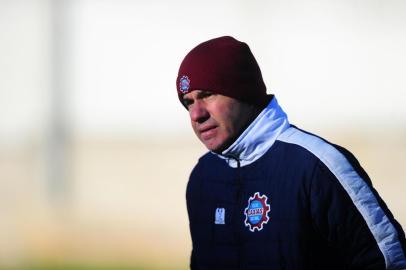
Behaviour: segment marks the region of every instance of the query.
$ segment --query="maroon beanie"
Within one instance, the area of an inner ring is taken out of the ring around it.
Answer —
[[[188,53],[182,62],[179,70],[176,83],[178,95],[181,102],[183,105],[182,99],[183,95],[194,90],[203,90],[231,97],[247,103],[263,106],[269,101],[266,91],[266,87],[263,81],[260,69],[256,61],[247,44],[239,41],[229,36],[225,36],[206,41],[198,45]]]

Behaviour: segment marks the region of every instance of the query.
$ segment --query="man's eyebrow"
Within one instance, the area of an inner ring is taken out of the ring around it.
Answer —
[[[200,98],[205,97],[205,96],[213,94],[211,91],[207,91],[204,90],[200,91],[197,93],[197,97]]]
[[[182,100],[183,102],[187,101],[191,101],[192,99],[191,98],[183,97]]]
[[[200,99],[213,94],[214,93],[210,91],[200,90],[196,90],[197,92],[196,99]],[[193,103],[194,99],[195,98],[187,97],[183,96],[182,98],[182,102],[184,103],[186,102],[190,104]]]
[[[182,99],[184,101],[188,100],[189,101],[193,99],[188,97],[183,96]]]

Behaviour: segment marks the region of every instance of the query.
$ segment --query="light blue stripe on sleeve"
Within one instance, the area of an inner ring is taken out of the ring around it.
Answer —
[[[379,247],[384,257],[386,265],[386,269],[394,269],[392,270],[406,269],[406,260],[395,228],[383,211],[369,186],[365,182],[357,173],[344,155],[333,146],[321,139],[313,135],[308,134],[293,127],[292,126],[278,137],[279,141],[298,145],[306,149],[312,153],[324,163],[327,167],[336,177],[348,194],[366,222]]]

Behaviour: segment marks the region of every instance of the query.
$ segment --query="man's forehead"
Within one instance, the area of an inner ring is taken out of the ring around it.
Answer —
[[[212,93],[210,91],[202,90],[196,89],[198,90],[193,90],[183,95],[183,99],[188,99],[192,98],[197,97],[200,95],[208,93]]]

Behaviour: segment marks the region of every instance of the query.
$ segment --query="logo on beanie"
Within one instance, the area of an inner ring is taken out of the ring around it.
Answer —
[[[248,202],[248,206],[244,209],[245,219],[245,226],[248,227],[251,232],[255,232],[255,230],[259,231],[263,229],[264,224],[268,223],[269,219],[268,213],[270,212],[270,205],[267,201],[267,196],[262,194],[262,197],[258,191],[254,195],[249,198]]]
[[[185,93],[187,93],[190,87],[190,81],[188,77],[189,76],[182,76],[179,82],[179,88],[180,92]]]

